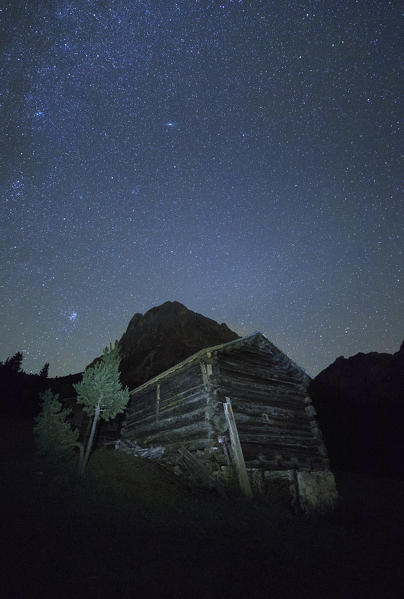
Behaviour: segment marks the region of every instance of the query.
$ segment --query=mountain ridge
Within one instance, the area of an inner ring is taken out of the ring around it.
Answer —
[[[404,471],[404,341],[398,351],[392,354],[374,352],[364,353],[360,352],[348,358],[341,356],[314,378],[311,382],[309,391],[317,411],[325,440],[333,466],[339,468],[383,473]]]
[[[125,332],[119,341],[121,361],[122,382],[132,388],[136,387],[185,359],[198,351],[207,347],[228,342],[240,337],[224,323],[220,324],[213,320],[189,309],[178,301],[167,301],[160,305],[152,308],[143,314],[137,313],[132,317]]]

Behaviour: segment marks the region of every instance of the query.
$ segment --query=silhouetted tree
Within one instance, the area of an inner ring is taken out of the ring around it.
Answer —
[[[39,374],[40,377],[44,378],[48,378],[49,364],[49,362],[46,362],[42,368]]]
[[[62,405],[58,400],[58,395],[48,389],[40,395],[41,401],[41,412],[35,419],[34,434],[36,439],[36,443],[41,454],[65,454],[72,450],[75,446],[79,447],[81,456],[80,463],[82,462],[83,450],[82,444],[78,442],[79,433],[77,429],[72,429],[67,419],[71,415],[71,410],[67,409],[62,409]]]
[[[15,372],[21,372],[22,368],[22,364],[23,356],[22,352],[16,352],[16,354],[11,357],[8,357],[5,362],[4,365],[5,366],[11,370]]]
[[[40,409],[39,400],[39,394],[44,391],[48,384],[47,379],[38,375],[28,374],[23,371],[21,365],[23,357],[22,352],[18,352],[13,356],[8,358],[4,363],[0,363],[0,413],[12,415],[21,418],[31,418],[37,415]]]

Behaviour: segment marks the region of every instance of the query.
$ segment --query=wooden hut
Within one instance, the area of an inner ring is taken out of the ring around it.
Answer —
[[[256,333],[221,345],[202,350],[131,391],[131,396],[121,432],[122,443],[135,442],[143,447],[164,447],[164,459],[181,470],[188,469],[189,474],[224,484],[236,476],[245,494],[270,492],[271,483],[276,479],[286,480],[294,497],[306,508],[329,508],[336,498],[335,484],[312,404],[306,392],[310,378],[306,373],[260,333]]]

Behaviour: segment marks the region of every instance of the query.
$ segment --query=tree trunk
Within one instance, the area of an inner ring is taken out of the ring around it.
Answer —
[[[84,460],[84,447],[82,443],[81,442],[77,442],[73,444],[74,447],[78,447],[79,451],[79,460],[77,468],[77,472],[78,476],[81,476],[81,470],[82,464]]]
[[[92,424],[90,435],[87,445],[84,457],[81,462],[80,472],[80,476],[83,476],[89,457],[91,450],[95,433],[96,428],[101,409],[102,394],[101,394],[98,401],[96,406]]]

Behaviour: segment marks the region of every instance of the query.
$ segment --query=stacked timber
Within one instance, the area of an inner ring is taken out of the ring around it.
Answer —
[[[246,463],[250,467],[264,467],[270,470],[280,470],[292,467],[303,468],[315,468],[328,467],[326,454],[319,430],[315,422],[315,416],[310,411],[310,400],[306,397],[309,377],[279,356],[269,354],[268,349],[249,346],[220,356],[218,363],[221,391],[226,396],[231,397],[233,408]]]
[[[132,392],[125,422],[121,434],[125,438],[133,438],[143,445],[164,445],[168,451],[173,452],[184,446],[190,446],[193,450],[202,449],[208,446],[210,424],[206,417],[206,407],[209,402],[209,398],[204,385],[200,363],[196,361],[189,364],[187,360],[182,368],[174,368],[146,383]]]
[[[144,447],[161,446],[165,447],[164,460],[189,475],[194,470],[196,479],[210,480],[210,487],[216,481],[216,486],[237,477],[247,493],[249,484],[241,469],[246,470],[255,490],[262,489],[276,472],[288,480],[294,489],[298,484],[300,472],[316,472],[316,479],[326,480],[321,473],[326,473],[327,485],[332,487],[328,480],[329,466],[326,452],[313,407],[307,395],[307,388],[310,380],[307,374],[260,333],[256,333],[247,337],[202,350],[132,391],[121,434],[121,438],[132,440]],[[307,474],[303,483],[309,488],[308,480],[315,480]]]

